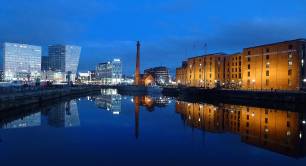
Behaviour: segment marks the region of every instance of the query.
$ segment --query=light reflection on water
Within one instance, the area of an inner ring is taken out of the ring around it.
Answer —
[[[226,104],[191,103],[162,96],[122,96],[115,90],[107,89],[101,91],[100,95],[89,96],[82,98],[49,104],[42,107],[15,110],[9,113],[0,113],[0,125],[2,129],[0,133],[0,154],[7,157],[6,159],[0,157],[0,161],[11,162],[9,155],[19,154],[20,150],[15,141],[17,136],[24,140],[39,141],[34,135],[40,132],[55,138],[54,142],[45,142],[43,145],[47,154],[54,155],[53,144],[63,144],[64,153],[57,151],[58,155],[67,155],[70,150],[77,154],[73,162],[88,160],[84,155],[83,149],[87,149],[87,144],[97,147],[115,145],[120,142],[122,147],[115,146],[109,151],[121,154],[127,151],[126,157],[136,155],[144,156],[142,151],[150,149],[155,152],[156,163],[183,165],[191,161],[185,157],[198,156],[199,158],[191,160],[193,164],[205,162],[213,163],[209,152],[214,152],[219,154],[220,161],[214,161],[218,164],[222,163],[221,159],[227,159],[228,155],[244,156],[246,160],[253,157],[255,152],[260,154],[256,161],[248,164],[253,165],[279,161],[278,165],[293,164],[305,165],[306,147],[305,134],[306,130],[305,113],[282,110]],[[113,156],[95,158],[95,164],[113,162]],[[29,155],[37,155],[39,150],[33,147],[28,151]],[[91,149],[90,156],[96,156],[100,153],[108,153],[108,151],[102,152]],[[75,141],[59,139],[58,138],[74,137]],[[233,157],[237,165],[242,165],[243,157],[239,162]],[[233,154],[225,153],[232,150]],[[106,137],[110,140],[102,141]],[[189,154],[182,154],[186,150]],[[7,153],[8,148],[12,153]],[[17,161],[16,165],[21,164]]]

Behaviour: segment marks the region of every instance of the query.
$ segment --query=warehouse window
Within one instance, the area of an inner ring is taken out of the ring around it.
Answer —
[[[291,76],[292,74],[292,69],[289,69],[288,72],[288,76]]]
[[[247,60],[249,63],[251,61],[251,57],[248,57]]]
[[[266,71],[266,76],[269,76],[269,70]]]

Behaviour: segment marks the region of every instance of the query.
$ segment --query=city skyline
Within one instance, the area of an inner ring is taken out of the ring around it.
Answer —
[[[79,71],[90,70],[93,64],[115,58],[120,58],[124,62],[125,74],[131,75],[135,70],[128,66],[135,66],[131,59],[135,57],[135,41],[140,40],[142,44],[142,65],[141,70],[155,66],[166,65],[170,68],[172,73],[181,61],[191,56],[200,55],[206,52],[204,47],[207,42],[207,52],[211,53],[223,51],[227,53],[233,53],[244,47],[300,38],[305,38],[306,34],[305,8],[306,2],[298,0],[289,2],[283,1],[246,1],[237,0],[229,2],[225,1],[217,2],[195,0],[191,2],[186,0],[152,1],[147,0],[136,3],[121,1],[93,1],[89,2],[84,0],[70,1],[31,1],[3,0],[0,6],[0,18],[3,20],[0,27],[1,32],[5,32],[0,37],[0,42],[9,42],[26,43],[36,45],[42,45],[44,51],[48,44],[64,43],[83,46],[83,50],[80,62]],[[42,55],[46,55],[45,50]],[[5,24],[9,22],[10,26]],[[215,12],[221,10],[223,12]],[[210,13],[214,13],[213,17]]]

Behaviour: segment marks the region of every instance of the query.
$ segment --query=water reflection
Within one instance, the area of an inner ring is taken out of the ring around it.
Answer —
[[[240,135],[242,142],[253,145],[276,152],[294,157],[304,157],[306,152],[306,142],[304,137],[306,129],[304,122],[305,117],[304,113],[293,112],[280,110],[261,108],[243,106],[223,104],[217,106],[209,104],[187,103],[189,102],[176,101],[176,112],[180,114],[182,119],[185,123],[187,125],[191,127],[201,129],[210,132],[219,133],[228,132]]]
[[[101,95],[95,97],[95,102],[98,108],[100,108],[104,109],[108,111],[110,111],[115,115],[119,115],[121,111],[121,105],[122,99],[120,94],[118,94],[116,89],[102,89],[101,91]]]
[[[0,127],[4,129],[11,129],[22,128],[42,126],[46,125],[54,127],[72,127],[80,125],[80,121],[79,117],[77,104],[76,100],[68,101],[49,105],[49,106],[37,109],[38,108],[30,108],[25,110],[23,109],[17,110],[7,113],[2,113],[0,117]]]
[[[169,104],[170,100],[169,98],[162,96],[154,96],[156,97],[148,96],[135,96],[131,98],[131,102],[134,103],[134,114],[135,124],[134,131],[136,140],[139,136],[139,133],[140,107],[144,107],[147,111],[152,112],[155,110],[155,107],[161,108],[165,107]],[[122,97],[118,92],[116,89],[102,89],[101,91],[101,95],[94,97],[95,103],[97,107],[111,112],[115,115],[119,115],[121,111],[122,107]]]

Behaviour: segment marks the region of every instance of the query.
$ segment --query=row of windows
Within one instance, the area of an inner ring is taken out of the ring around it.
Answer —
[[[293,49],[293,45],[291,44],[289,44],[288,47],[289,50],[292,50]],[[267,53],[271,52],[270,51],[270,48],[266,48],[265,51]],[[249,55],[251,55],[251,51],[249,49],[248,54]]]

